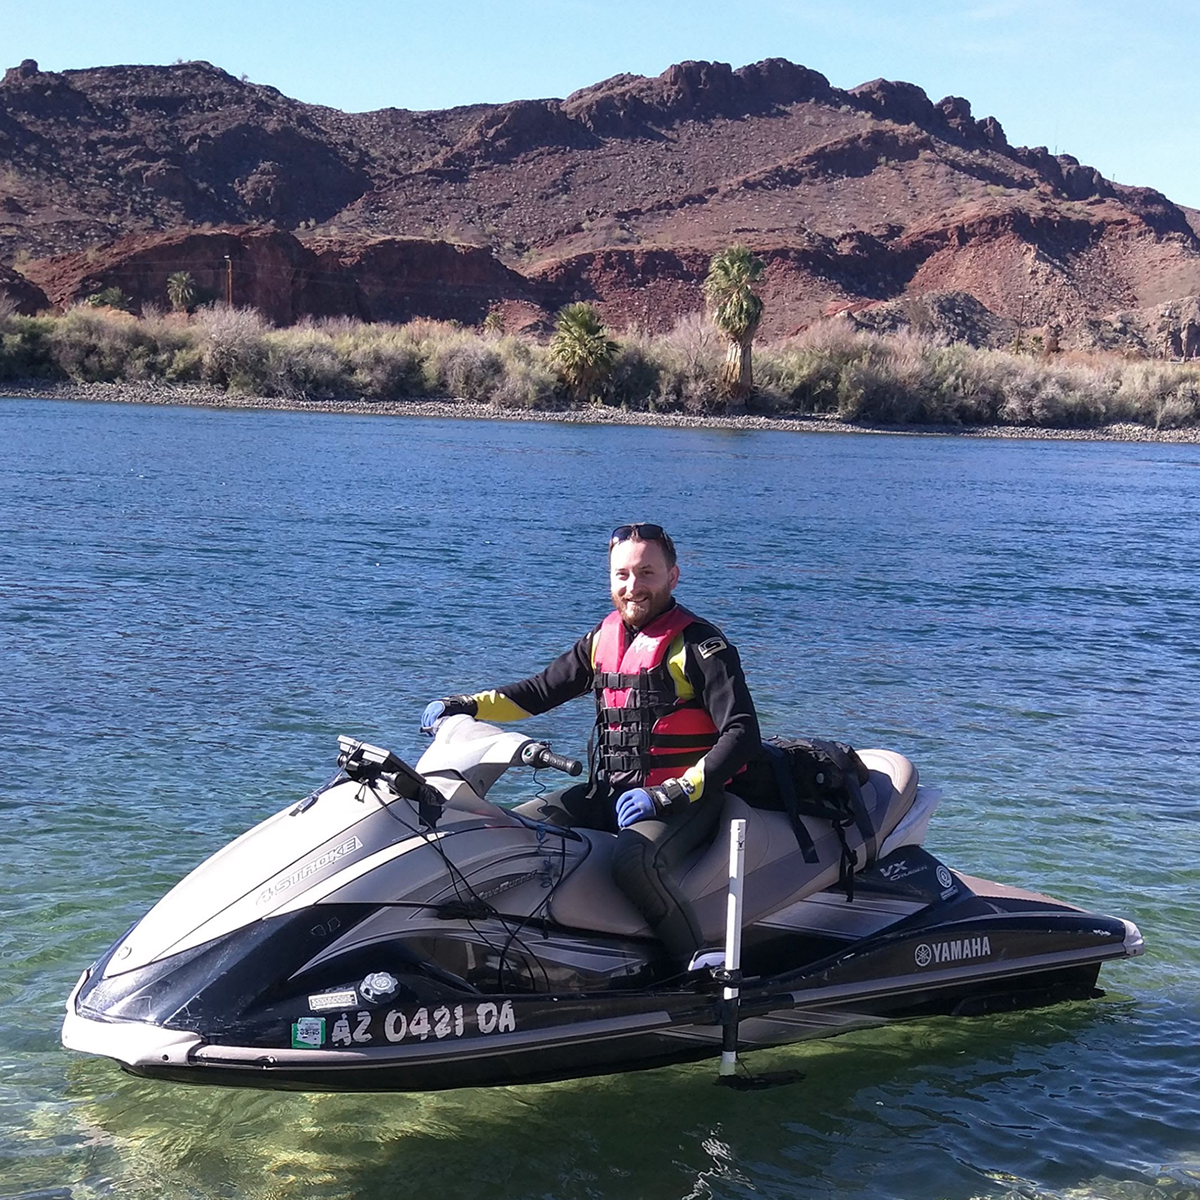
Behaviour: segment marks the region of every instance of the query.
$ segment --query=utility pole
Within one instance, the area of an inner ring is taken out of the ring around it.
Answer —
[[[226,280],[227,286],[226,291],[227,306],[232,309],[233,303],[232,259],[230,255],[225,255],[224,259],[226,263]]]
[[[1023,292],[1019,294],[1019,308],[1017,322],[1017,330],[1014,345],[1014,352],[1020,353],[1022,346],[1022,335],[1024,326],[1025,312],[1027,293]]]

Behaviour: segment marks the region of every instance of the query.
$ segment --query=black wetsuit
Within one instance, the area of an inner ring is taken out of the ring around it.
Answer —
[[[683,966],[703,942],[694,913],[670,873],[687,854],[711,838],[723,804],[725,784],[761,750],[761,734],[737,651],[714,626],[697,618],[683,630],[684,674],[719,733],[715,744],[702,758],[703,785],[693,800],[666,815],[646,819],[619,831],[616,823],[615,800],[624,791],[644,785],[641,775],[627,772],[609,777],[597,771],[589,781],[545,798],[537,806],[540,816],[565,823],[618,833],[613,862],[614,879],[664,943],[677,965]],[[540,673],[495,690],[533,716],[593,691],[592,644],[599,625]],[[624,626],[626,646],[637,631]]]

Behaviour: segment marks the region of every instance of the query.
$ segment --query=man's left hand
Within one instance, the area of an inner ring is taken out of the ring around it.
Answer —
[[[616,813],[619,828],[623,829],[637,822],[658,815],[654,798],[646,788],[636,788],[622,793],[616,802]]]

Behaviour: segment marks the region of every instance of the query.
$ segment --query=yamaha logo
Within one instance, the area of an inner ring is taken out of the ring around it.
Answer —
[[[936,870],[936,877],[941,888],[948,888],[952,886],[953,882],[953,878],[948,868],[943,865],[939,865]]]
[[[977,959],[991,956],[990,937],[982,936],[957,940],[931,943],[922,943],[915,948],[914,957],[917,966],[923,968],[933,964],[940,965],[970,959]]]

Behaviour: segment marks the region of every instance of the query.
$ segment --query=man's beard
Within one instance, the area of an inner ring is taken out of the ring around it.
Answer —
[[[639,629],[648,624],[669,607],[671,599],[671,590],[668,585],[659,591],[646,593],[640,603],[621,599],[614,593],[612,597],[616,610],[626,624]]]

